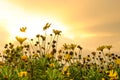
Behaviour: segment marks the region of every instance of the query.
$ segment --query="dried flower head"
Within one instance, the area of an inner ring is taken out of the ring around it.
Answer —
[[[79,45],[76,47],[81,50],[84,49]]]
[[[96,52],[94,52],[90,53],[94,56],[96,55]]]
[[[46,37],[42,35],[39,37],[41,37],[44,42],[46,38]]]
[[[58,54],[60,55],[57,56],[59,61],[62,60],[62,55]]]
[[[39,38],[40,36],[40,34],[37,34],[36,37]]]

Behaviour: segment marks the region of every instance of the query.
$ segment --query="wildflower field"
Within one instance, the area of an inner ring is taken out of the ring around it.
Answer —
[[[12,43],[5,44],[4,49],[4,50],[0,55],[1,60],[0,63],[0,80],[120,80],[120,55],[111,52],[112,46],[113,45],[103,45],[98,47],[96,52],[92,52],[86,56],[81,56],[83,48],[80,45],[71,43],[67,44],[65,42],[61,48],[59,48],[57,47],[59,42],[58,40],[59,40],[62,31],[53,29],[53,33],[49,34],[47,34],[47,29],[49,29],[51,25],[52,24],[47,23],[46,24],[43,28],[43,31],[46,33],[43,35],[37,34],[35,38],[33,39],[28,39],[27,37],[23,37],[17,36],[15,37],[17,41],[20,44],[15,44],[11,42]],[[25,33],[27,29],[27,27],[21,27],[20,30],[21,33]],[[109,50],[106,52],[104,52],[104,49]]]

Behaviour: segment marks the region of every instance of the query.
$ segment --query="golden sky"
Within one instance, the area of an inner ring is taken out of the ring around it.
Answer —
[[[42,31],[41,29],[46,22],[50,22],[51,23],[53,28],[59,29],[63,31],[62,33],[63,37],[61,40],[63,42],[71,42],[71,41],[82,46],[87,50],[96,50],[96,48],[100,45],[106,44],[110,44],[113,45],[113,49],[118,52],[120,52],[119,45],[120,47],[120,36],[119,38],[120,32],[120,0],[0,0],[0,35],[1,39],[0,40],[0,44],[3,45],[7,41],[11,41],[16,34],[19,29],[19,27],[23,26],[27,26],[28,28],[28,32],[31,36],[30,37]]]

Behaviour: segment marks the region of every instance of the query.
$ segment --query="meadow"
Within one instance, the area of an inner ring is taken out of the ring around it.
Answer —
[[[4,49],[4,50],[0,55],[1,59],[0,64],[0,80],[120,80],[120,55],[111,52],[112,46],[113,45],[102,45],[95,49],[97,50],[96,52],[92,52],[86,56],[82,56],[82,53],[83,47],[81,47],[81,45],[71,43],[67,44],[65,42],[61,48],[59,48],[57,47],[59,42],[59,39],[61,35],[62,31],[53,29],[53,33],[49,34],[47,34],[47,30],[50,28],[51,24],[47,23],[45,24],[47,25],[43,26],[44,35],[36,34],[36,37],[33,39],[29,39],[26,37],[17,36],[15,37],[18,43],[17,45],[11,42],[7,44],[5,44]],[[21,27],[20,30],[20,32],[24,34],[26,32],[27,28],[28,27]],[[103,52],[106,48],[107,52]]]

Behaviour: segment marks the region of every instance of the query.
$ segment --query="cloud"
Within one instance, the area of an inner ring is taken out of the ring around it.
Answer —
[[[119,29],[120,31],[120,21],[117,22],[105,23],[102,24],[102,23],[98,25],[93,26],[85,28],[86,33],[87,32],[94,33],[106,33],[109,34],[107,33],[111,34],[115,34],[115,35],[120,33]]]
[[[32,13],[39,16],[42,15],[46,15],[46,16],[48,15],[57,18],[61,19],[63,22],[69,25],[69,24],[75,26],[73,27],[78,27],[80,26],[76,26],[74,25],[84,23],[84,25],[92,25],[103,22],[104,20],[104,22],[109,21],[114,21],[120,19],[120,1],[118,0],[112,1],[114,0],[89,0],[91,1],[87,0],[82,1],[80,0],[73,0],[75,1],[71,0],[69,1],[65,0],[67,1],[61,0],[58,1],[54,0],[43,0],[45,1],[41,0],[35,0],[37,1],[31,0],[10,0],[12,1],[8,1],[12,4],[18,7],[20,7],[25,11],[31,13]],[[71,23],[73,24],[70,24]]]

